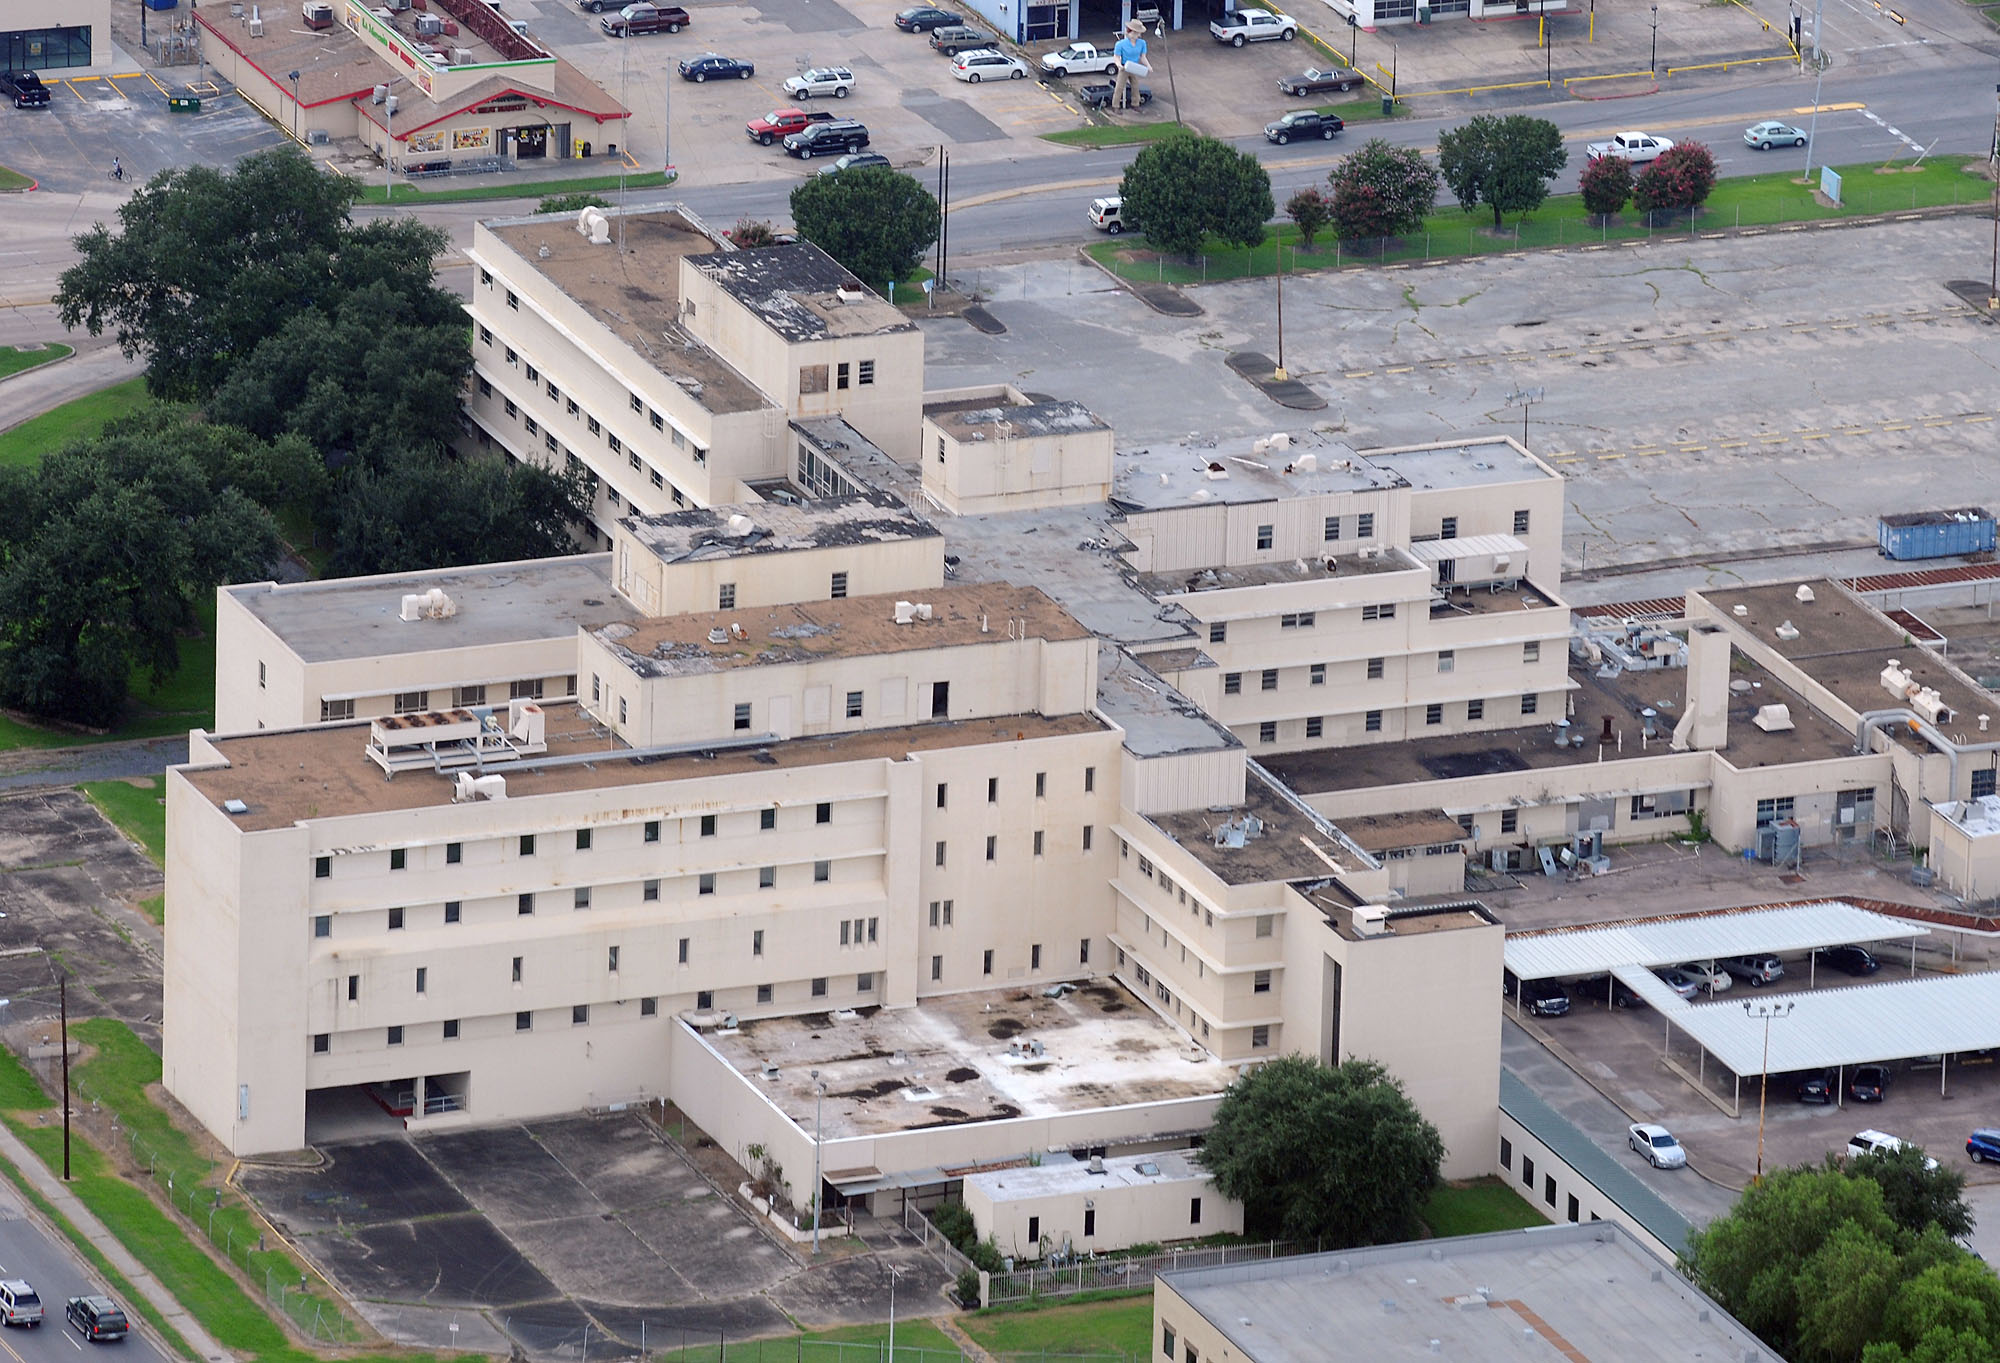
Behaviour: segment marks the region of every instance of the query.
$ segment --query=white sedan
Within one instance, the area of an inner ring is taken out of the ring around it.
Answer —
[[[1022,79],[1030,73],[1025,62],[992,49],[977,49],[960,53],[953,61],[953,74],[960,80],[975,83],[988,79]]]
[[[1683,963],[1676,968],[1694,980],[1711,994],[1726,992],[1733,986],[1733,977],[1718,964],[1712,965],[1697,963]]]
[[[1628,1143],[1633,1150],[1642,1154],[1655,1168],[1668,1169],[1685,1167],[1687,1161],[1686,1152],[1676,1138],[1665,1128],[1656,1124],[1640,1123],[1628,1127]]]

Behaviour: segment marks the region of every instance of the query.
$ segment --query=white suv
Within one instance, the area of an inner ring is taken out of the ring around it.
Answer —
[[[853,85],[852,71],[846,68],[815,68],[785,79],[782,87],[787,94],[799,99],[830,95],[836,98],[846,98]]]
[[[1897,1137],[1872,1129],[1868,1129],[1855,1134],[1848,1143],[1847,1152],[1850,1157],[1858,1157],[1874,1153],[1890,1154],[1901,1150],[1905,1143]],[[1926,1168],[1932,1170],[1938,1169],[1938,1163],[1934,1158],[1926,1157]]]
[[[36,1326],[43,1322],[44,1312],[42,1303],[34,1288],[25,1280],[9,1279],[0,1282],[0,1325]]]
[[[1023,79],[1029,72],[1023,61],[990,48],[983,48],[959,53],[951,68],[958,79],[972,83],[978,83],[986,79]]]

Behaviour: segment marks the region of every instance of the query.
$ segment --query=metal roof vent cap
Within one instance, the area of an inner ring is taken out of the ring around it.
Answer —
[[[222,805],[223,812],[233,815],[240,815],[248,813],[248,805],[240,799],[232,798],[225,800]]]
[[[707,636],[709,643],[719,645],[727,642],[730,636],[728,630],[721,626],[717,626],[710,629]]]
[[[1796,601],[1803,604],[1815,601],[1815,595],[1811,586],[1807,584],[1801,583],[1794,594]]]
[[[1776,628],[1775,633],[1780,640],[1788,642],[1797,640],[1801,633],[1791,621],[1787,618]]]

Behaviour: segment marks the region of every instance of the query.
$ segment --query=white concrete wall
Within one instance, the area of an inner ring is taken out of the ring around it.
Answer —
[[[858,597],[939,589],[944,584],[943,537],[861,543],[817,549],[698,559],[669,564],[633,541],[630,532],[618,525],[612,528],[617,589],[647,616],[718,610],[720,585],[733,585],[738,608],[830,599],[832,574],[847,573],[847,597]]]
[[[998,426],[984,429],[979,441],[948,433],[929,417],[922,420],[922,472],[924,488],[955,514],[968,515],[1100,503],[1110,494],[1115,437],[1109,428],[1061,434],[1001,434]]]
[[[1106,1253],[1141,1244],[1168,1243],[1219,1234],[1243,1233],[1243,1205],[1222,1195],[1209,1178],[1166,1178],[1134,1184],[1108,1182],[1094,1188],[1017,1194],[1007,1188],[1004,1174],[966,1180],[963,1201],[973,1218],[980,1240],[992,1235],[1003,1255],[1031,1262],[1041,1259],[1044,1239],[1053,1251],[1068,1247],[1077,1254]],[[1091,1235],[1084,1234],[1086,1211],[1093,1213]]]

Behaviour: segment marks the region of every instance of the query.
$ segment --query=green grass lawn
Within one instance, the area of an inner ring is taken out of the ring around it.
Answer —
[[[1152,1349],[1152,1296],[1149,1292],[1081,1305],[1045,1306],[1032,1309],[1000,1309],[959,1317],[958,1325],[985,1349],[994,1353],[1045,1352],[1051,1355],[1115,1353],[1143,1357]]]
[[[521,181],[508,176],[496,176],[469,187],[433,190],[402,184],[396,185],[393,201],[397,203],[432,203],[531,198],[535,199],[567,193],[604,193],[618,191],[621,186],[620,177],[614,174],[587,178],[539,181]],[[622,183],[625,189],[645,189],[663,186],[671,182],[663,172],[635,172],[624,176]],[[380,181],[364,181],[362,201],[377,204],[390,202]]]
[[[1921,167],[1878,173],[1874,164],[1837,168],[1843,176],[1844,205],[1822,204],[1798,175],[1802,162],[1784,156],[1785,168],[1758,175],[1720,179],[1708,202],[1691,223],[1683,215],[1667,226],[1649,227],[1642,214],[1629,210],[1603,223],[1590,219],[1577,195],[1551,196],[1540,211],[1494,232],[1490,212],[1465,213],[1454,204],[1442,208],[1427,220],[1424,232],[1383,242],[1341,243],[1324,233],[1311,252],[1301,248],[1296,229],[1286,221],[1273,226],[1265,243],[1253,251],[1212,245],[1192,258],[1164,259],[1130,237],[1087,246],[1094,258],[1125,278],[1187,284],[1272,275],[1282,259],[1284,272],[1485,254],[1532,248],[1634,240],[1745,227],[1840,218],[1956,204],[1989,202],[1993,183],[1969,172],[1970,157],[1935,157]]]
[[[36,182],[31,178],[9,168],[0,165],[0,192],[18,192],[27,189]]]
[[[132,412],[147,401],[144,378],[133,378],[62,405],[0,433],[0,465],[28,465],[38,461],[45,452],[75,440],[95,437],[109,421]]]
[[[162,779],[148,777],[82,783],[77,787],[104,816],[129,837],[141,844],[155,863],[163,867],[165,848],[165,793]]]
[[[874,1323],[758,1340],[728,1342],[725,1356],[721,1341],[672,1347],[681,1334],[663,1328],[648,1339],[653,1358],[665,1363],[890,1363],[887,1357],[887,1323]],[[941,1363],[939,1355],[959,1356],[959,1346],[927,1319],[909,1318],[897,1321],[894,1363]]]
[[[1097,148],[1155,142],[1186,132],[1184,125],[1173,123],[1095,125],[1042,134],[1043,140],[1066,146]]]
[[[66,357],[74,352],[71,347],[58,343],[49,343],[38,347],[26,348],[11,346],[0,346],[0,379]]]
[[[1431,1197],[1422,1215],[1433,1235],[1441,1238],[1547,1225],[1549,1221],[1501,1179],[1484,1178],[1466,1183],[1441,1186]]]

